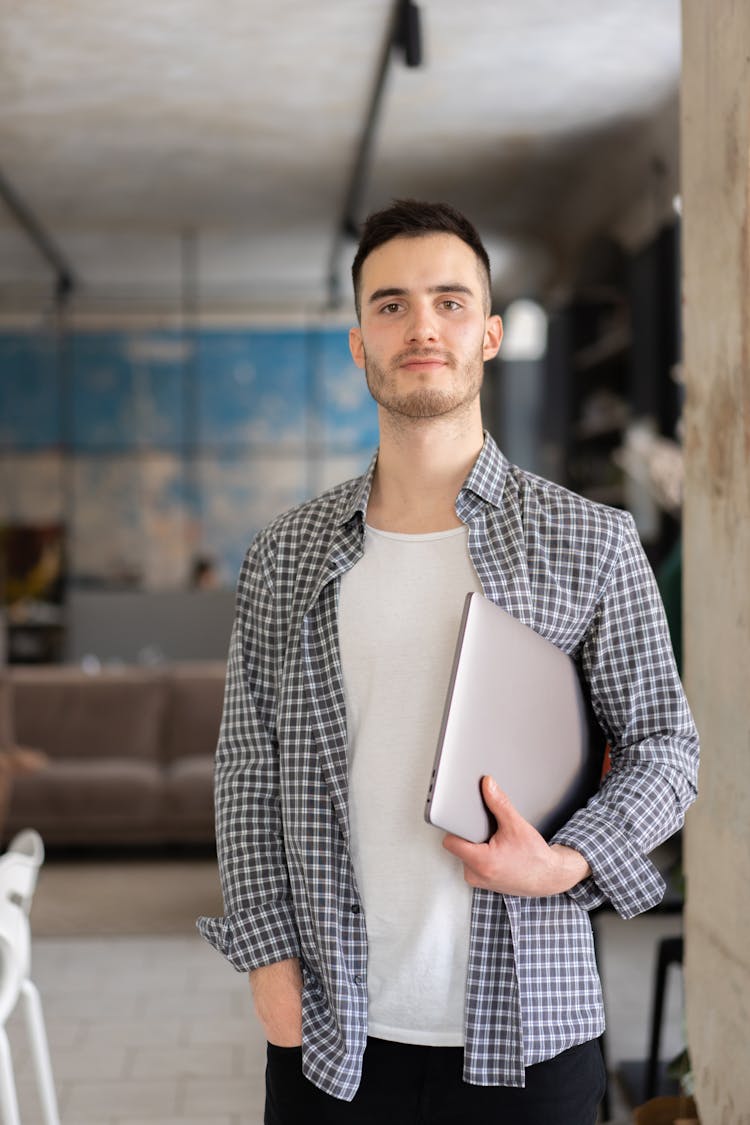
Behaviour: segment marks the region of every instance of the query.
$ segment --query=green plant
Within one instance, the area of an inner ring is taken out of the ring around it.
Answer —
[[[694,1091],[694,1079],[690,1057],[687,1046],[669,1063],[667,1071],[670,1077],[676,1079],[679,1083],[682,1094],[693,1097]]]

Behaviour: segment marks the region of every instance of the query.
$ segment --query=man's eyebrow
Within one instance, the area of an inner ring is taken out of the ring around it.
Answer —
[[[461,283],[453,283],[451,284],[445,284],[432,287],[428,292],[441,293],[460,293],[472,296],[474,295],[474,291],[469,287]]]
[[[462,283],[454,283],[440,284],[428,288],[427,292],[436,294],[445,293],[460,293],[473,296],[474,292],[471,288]],[[406,288],[387,287],[375,290],[368,298],[368,305],[386,298],[407,296],[409,292]]]
[[[373,303],[385,298],[406,296],[409,291],[403,288],[389,287],[375,290],[368,298],[368,303]]]

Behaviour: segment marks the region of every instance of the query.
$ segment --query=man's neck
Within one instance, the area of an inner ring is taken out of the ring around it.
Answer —
[[[484,436],[478,411],[468,424],[451,419],[431,419],[395,426],[381,416],[380,447],[367,513],[367,523],[381,530],[416,534],[447,530],[462,525],[454,510],[458,493],[482,448]]]

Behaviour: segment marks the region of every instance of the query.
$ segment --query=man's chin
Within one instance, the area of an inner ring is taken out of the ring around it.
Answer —
[[[424,420],[446,416],[467,407],[473,399],[459,397],[434,390],[419,390],[403,396],[390,396],[386,395],[374,396],[380,407],[392,416],[415,420]]]
[[[414,420],[440,417],[453,411],[459,404],[447,396],[433,393],[418,393],[398,399],[380,401],[380,405],[389,413]]]

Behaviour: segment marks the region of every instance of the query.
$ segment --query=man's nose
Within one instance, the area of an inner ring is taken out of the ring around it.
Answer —
[[[438,338],[438,329],[435,317],[434,310],[427,306],[415,305],[411,310],[406,326],[408,342],[421,343],[433,341]]]

